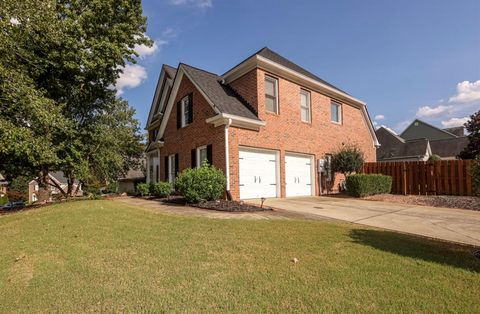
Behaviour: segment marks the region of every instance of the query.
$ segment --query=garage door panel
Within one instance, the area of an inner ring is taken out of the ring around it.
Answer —
[[[305,196],[312,195],[312,159],[310,156],[292,155],[285,155],[286,189],[286,196]]]
[[[252,150],[240,150],[239,157],[240,198],[242,199],[266,197],[277,197],[277,156],[275,152],[260,151]]]

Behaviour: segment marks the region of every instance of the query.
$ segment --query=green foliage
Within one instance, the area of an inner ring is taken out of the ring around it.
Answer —
[[[9,199],[7,195],[3,195],[5,196],[0,197],[0,206],[1,206],[5,205],[9,203]]]
[[[470,120],[465,123],[465,126],[468,133],[468,138],[469,142],[467,146],[458,156],[462,159],[475,159],[480,153],[480,110],[470,116]]]
[[[69,1],[3,0],[0,6],[0,141],[0,172],[10,179],[21,173],[31,177],[38,177],[44,184],[50,171],[63,171],[71,187],[75,179],[87,183],[97,180],[110,181],[116,178],[137,162],[142,150],[140,143],[139,124],[127,102],[116,97],[116,92],[113,88],[126,62],[135,63],[135,45],[151,46],[151,42],[144,34],[146,30],[146,18],[142,16],[141,1],[96,0],[84,1]],[[19,23],[10,23],[13,18]]]
[[[357,146],[351,145],[343,146],[343,147],[332,155],[331,168],[333,172],[339,172],[347,176],[354,172],[359,172],[364,163],[364,157],[363,153]]]
[[[213,166],[208,165],[208,163],[204,163],[201,167],[192,169],[188,168],[179,174],[176,180],[176,187],[181,194],[186,198],[187,202],[193,203],[197,203],[204,200],[216,200],[220,198],[225,191],[226,183],[226,179],[223,172]]]
[[[370,195],[389,193],[391,192],[392,182],[392,177],[378,174],[357,174],[353,175],[347,176],[346,181],[346,185],[347,193],[352,196],[357,197],[362,197]]]
[[[162,198],[167,197],[171,194],[172,190],[172,185],[168,182],[159,182],[150,185],[150,194],[157,197],[161,197]]]
[[[430,156],[428,160],[429,161],[440,161],[441,159],[442,158],[438,155],[434,154]]]
[[[108,194],[113,193],[118,193],[119,185],[118,181],[114,181],[110,183],[109,183],[105,189],[104,188],[104,193]]]
[[[137,192],[142,196],[144,196],[149,195],[150,191],[150,185],[146,183],[138,183],[136,187]]]
[[[480,196],[480,154],[478,154],[475,159],[475,161],[471,167],[470,171],[472,176],[472,180],[474,188],[475,194],[478,196]]]

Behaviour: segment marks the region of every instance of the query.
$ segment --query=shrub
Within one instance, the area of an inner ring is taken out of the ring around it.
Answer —
[[[392,177],[378,174],[357,174],[346,177],[346,185],[347,193],[352,196],[357,197],[361,197],[378,194],[389,193],[391,192],[392,182]]]
[[[176,180],[176,187],[181,194],[186,198],[187,202],[193,203],[197,203],[204,200],[208,201],[219,199],[225,191],[226,183],[225,177],[222,171],[205,163],[199,168],[187,169],[179,174]]]
[[[29,198],[26,199],[24,194],[20,192],[16,191],[7,190],[7,196],[9,200],[13,202],[18,201],[25,201]]]
[[[428,160],[429,161],[440,161],[441,159],[442,158],[438,155],[434,154],[430,156]]]
[[[118,193],[119,185],[120,184],[116,181],[109,183],[105,189],[104,188],[104,193],[108,194],[113,193]]]
[[[471,167],[471,170],[470,168],[473,183],[474,189],[474,194],[477,194],[475,195],[480,196],[480,155],[479,153],[476,157],[475,161]]]
[[[157,197],[167,197],[171,194],[172,190],[172,185],[168,182],[157,182],[159,183],[151,184],[150,187],[150,193],[153,195]]]
[[[364,163],[364,156],[362,151],[357,147],[352,145],[348,145],[343,147],[332,155],[331,164],[331,170],[334,172],[339,172],[347,176],[355,172],[359,172],[362,167]]]
[[[138,183],[136,187],[137,191],[141,196],[145,196],[149,194],[150,192],[150,185],[146,183]]]
[[[1,206],[5,205],[9,203],[9,199],[7,195],[3,195],[5,196],[0,197],[0,206]]]

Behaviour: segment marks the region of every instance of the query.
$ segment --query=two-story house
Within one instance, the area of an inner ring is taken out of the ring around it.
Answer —
[[[367,161],[375,161],[375,150],[378,143],[365,103],[355,98],[267,48],[263,48],[223,74],[219,75],[181,63],[175,68],[167,65],[163,65],[156,89],[147,124],[149,139],[147,150],[147,182],[166,181],[174,182],[177,173],[188,167],[199,167],[205,159],[224,172],[227,180],[227,196],[239,199],[317,195],[336,189],[339,178],[335,179],[328,171],[329,155],[344,145],[355,144],[361,148]]]

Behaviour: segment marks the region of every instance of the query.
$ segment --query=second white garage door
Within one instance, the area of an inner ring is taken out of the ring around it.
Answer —
[[[245,199],[267,197],[277,197],[277,167],[278,161],[276,152],[260,150],[246,149],[240,149],[239,156],[240,199]]]
[[[312,157],[308,156],[290,154],[286,154],[285,159],[285,168],[286,190],[286,196],[304,196],[313,195],[312,174]]]

